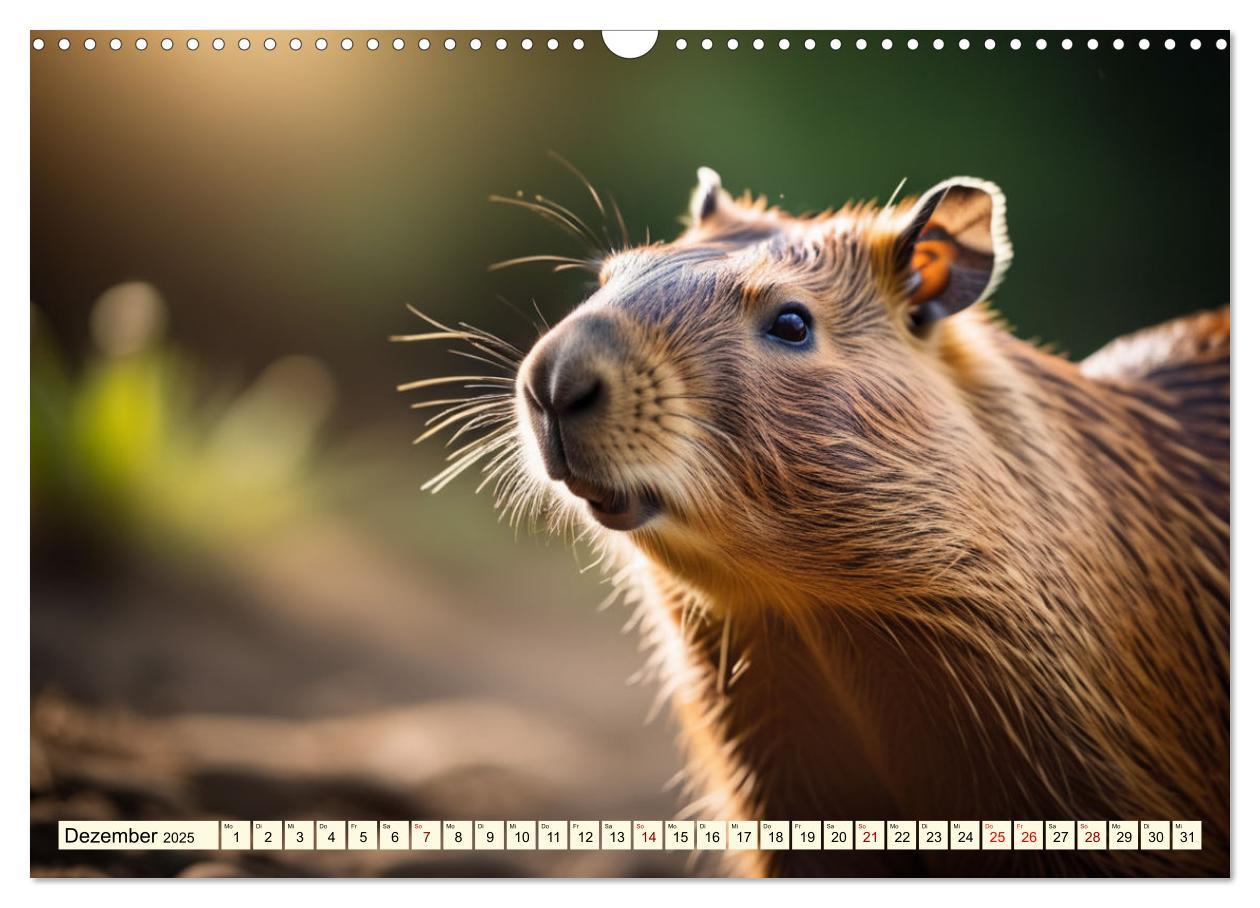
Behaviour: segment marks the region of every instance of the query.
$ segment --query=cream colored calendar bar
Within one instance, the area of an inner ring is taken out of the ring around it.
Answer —
[[[186,821],[59,821],[57,846],[62,850],[294,850],[330,851],[425,850],[470,851],[643,850],[683,851],[704,850],[873,850],[902,851],[1201,850],[1203,830],[1201,821],[1189,820],[541,820],[230,820]]]

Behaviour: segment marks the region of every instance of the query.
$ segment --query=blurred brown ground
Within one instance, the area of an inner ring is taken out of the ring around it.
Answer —
[[[665,818],[679,806],[665,785],[677,765],[667,721],[644,722],[652,691],[625,683],[642,659],[632,638],[618,632],[625,611],[537,606],[538,591],[523,590],[513,607],[479,612],[458,608],[458,591],[360,543],[339,526],[325,522],[250,549],[234,577],[215,579],[139,564],[87,596],[70,582],[45,580],[32,625],[35,700],[32,723],[32,873],[340,875],[655,875],[687,872],[686,857],[635,852],[363,853],[59,853],[54,849],[56,820],[73,818],[410,819]]]

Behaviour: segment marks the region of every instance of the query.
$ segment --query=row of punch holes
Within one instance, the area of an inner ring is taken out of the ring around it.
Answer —
[[[701,50],[708,51],[721,45],[706,37],[696,43]],[[898,45],[893,39],[886,37],[876,43],[879,48],[887,52]],[[439,45],[447,51],[455,51],[459,46],[457,39],[448,37]],[[273,52],[279,45],[274,37],[266,37],[261,43],[264,50]],[[383,47],[379,39],[371,36],[363,44],[371,52]],[[201,47],[198,37],[188,37],[184,43],[188,51],[196,51]],[[352,38],[344,37],[338,42],[342,51],[352,51],[356,45]],[[404,50],[408,44],[400,36],[388,42],[396,52]],[[159,45],[165,51],[172,51],[177,45],[171,37],[161,38]],[[997,39],[989,37],[978,44],[988,51],[999,47]],[[500,37],[492,42],[496,50],[505,51],[510,47],[508,39]],[[216,37],[209,42],[212,49],[221,52],[227,45],[223,38]],[[235,44],[240,51],[250,51],[253,42],[243,36]],[[321,37],[314,40],[313,47],[322,52],[330,47],[328,39]],[[768,46],[764,38],[757,37],[748,42],[757,52]],[[427,38],[420,38],[415,46],[425,52],[436,45]],[[60,51],[70,50],[73,45],[69,38],[62,37],[55,44]],[[1045,38],[1039,38],[1031,43],[1037,50],[1046,50],[1052,43]],[[938,51],[945,49],[947,40],[937,37],[927,45]],[[1020,51],[1024,45],[1020,38],[1011,38],[1006,44],[1010,50]],[[90,52],[98,47],[96,39],[89,37],[82,41],[82,48]],[[122,50],[124,43],[119,37],[108,40],[107,46],[114,51]],[[833,51],[841,50],[844,43],[838,37],[824,42]],[[911,37],[904,41],[905,49],[913,51],[920,47],[919,39]],[[966,51],[972,47],[972,41],[966,37],[957,39],[957,49]],[[791,50],[792,42],[787,38],[779,38],[775,44],[781,51]],[[1096,37],[1084,40],[1084,47],[1096,51],[1102,44]],[[853,48],[860,51],[872,46],[864,37],[853,41]],[[293,51],[300,51],[304,45],[300,38],[292,37],[287,45]],[[741,45],[740,39],[732,37],[724,42],[728,50],[738,50]],[[1149,38],[1142,37],[1135,42],[1139,50],[1147,50],[1153,45]],[[814,50],[820,43],[813,38],[806,38],[801,43],[805,50]],[[484,45],[480,38],[468,39],[467,47],[475,52]],[[520,49],[528,51],[534,47],[533,39],[526,37],[519,40]],[[555,37],[545,40],[546,49],[553,51],[559,49],[560,41]],[[1075,44],[1071,38],[1064,38],[1056,42],[1064,50],[1072,50]],[[1115,37],[1110,43],[1114,50],[1123,50],[1126,45],[1124,38]],[[571,40],[572,49],[579,52],[585,48],[585,41],[579,37]],[[687,39],[681,37],[675,40],[675,48],[681,52],[690,46]],[[41,36],[32,40],[33,49],[40,52],[47,44]],[[141,51],[148,49],[148,40],[142,37],[135,40],[135,49]],[[1171,37],[1164,40],[1163,47],[1167,50],[1176,50],[1177,41]],[[1197,37],[1189,40],[1188,45],[1192,50],[1199,50],[1204,43]],[[1216,39],[1215,45],[1218,50],[1225,50],[1229,44],[1224,37]]]

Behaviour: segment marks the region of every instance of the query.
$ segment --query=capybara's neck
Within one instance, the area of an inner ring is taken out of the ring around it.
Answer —
[[[1223,838],[1228,814],[1227,562],[1228,532],[1209,496],[1188,488],[1202,459],[1178,441],[1184,434],[1150,389],[1085,377],[1078,366],[1029,346],[982,321],[942,338],[942,358],[973,417],[973,444],[984,444],[987,490],[958,540],[959,557],[940,566],[932,581],[901,590],[895,581],[859,583],[784,609],[784,591],[724,580],[708,589],[657,563],[647,596],[689,747],[699,815],[779,819],[1188,818],[1215,824]],[[753,872],[808,872],[809,855],[769,854],[754,860]]]

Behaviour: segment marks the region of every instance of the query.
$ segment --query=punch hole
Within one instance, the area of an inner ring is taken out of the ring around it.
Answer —
[[[738,49],[739,45],[738,40],[734,38],[730,38],[727,42],[727,46],[728,50],[734,50]]]
[[[289,46],[292,51],[298,51],[302,48],[302,43],[300,39],[295,37],[289,41]]]
[[[1099,43],[1097,39],[1092,38],[1088,40],[1087,45],[1088,49],[1092,51],[1097,49],[1099,47]]]
[[[970,46],[969,39],[963,38],[958,41],[958,46],[960,50],[968,50]]]
[[[1072,50],[1073,43],[1070,38],[1066,38],[1061,41],[1061,46],[1063,50]]]
[[[70,42],[68,38],[63,38],[58,41],[58,48],[63,51],[67,51],[70,46]]]
[[[1165,49],[1170,51],[1175,49],[1176,43],[1174,39],[1169,38],[1164,42]]]
[[[702,49],[706,51],[711,50],[713,46],[712,39],[706,38],[702,40],[701,45]]]
[[[243,37],[238,40],[237,45],[239,50],[243,51],[247,51],[251,48],[251,43],[248,38]]]
[[[989,38],[984,41],[984,45],[985,49],[991,51],[996,48],[996,42],[994,38]]]
[[[1191,49],[1196,50],[1200,50],[1202,43],[1199,38],[1195,38],[1190,41],[1190,45]]]
[[[508,43],[506,39],[500,38],[495,41],[495,46],[497,50],[502,51],[507,50]]]
[[[147,39],[141,37],[136,40],[135,45],[137,50],[142,51],[146,50],[148,46]]]
[[[32,46],[34,50],[39,51],[43,50],[45,46],[45,42],[42,38],[36,37],[32,42]]]
[[[367,43],[367,47],[369,51],[376,51],[379,47],[379,41],[374,37],[368,39]]]
[[[606,47],[617,56],[626,59],[634,59],[643,56],[652,50],[656,43],[659,33],[655,31],[637,30],[608,30],[601,33],[602,39]]]
[[[426,51],[430,48],[431,44],[430,40],[427,38],[421,38],[418,42],[418,46],[421,51]]]
[[[269,37],[263,41],[263,46],[266,51],[272,51],[276,48],[277,44],[276,39]]]
[[[575,38],[572,43],[573,49],[577,51],[584,49],[585,45],[583,38]]]
[[[1123,50],[1124,46],[1124,41],[1120,38],[1116,38],[1113,42],[1113,48],[1118,51],[1119,50]]]
[[[548,50],[554,51],[558,49],[559,45],[558,39],[552,38],[547,41],[547,45]]]
[[[753,49],[759,51],[764,49],[765,44],[764,40],[760,38],[756,38],[752,43]]]
[[[1138,44],[1139,48],[1144,51],[1150,47],[1150,41],[1146,38],[1141,38]]]
[[[856,49],[860,51],[865,50],[867,46],[867,41],[863,38],[859,38],[855,43]]]
[[[1012,38],[1009,45],[1011,50],[1017,51],[1021,49],[1023,43],[1017,38]]]
[[[908,49],[912,51],[917,50],[919,44],[918,40],[914,38],[909,38],[906,45]]]
[[[472,38],[469,43],[470,49],[476,51],[480,49],[482,45],[482,41],[478,38]]]
[[[785,38],[781,38],[778,43],[778,48],[783,51],[787,51],[790,47],[790,43],[789,39]]]
[[[168,37],[162,39],[161,46],[164,51],[169,51],[173,49],[174,43],[172,39]]]
[[[189,51],[196,51],[199,47],[199,43],[198,39],[194,37],[189,37],[191,38],[187,39],[186,46]]]
[[[403,39],[397,36],[392,42],[392,46],[395,51],[401,51],[405,48],[405,43]]]
[[[1035,43],[1036,48],[1039,50],[1045,50],[1048,45],[1047,41],[1043,38],[1039,38]]]
[[[932,46],[934,50],[939,51],[944,48],[944,42],[942,38],[933,39]]]
[[[804,42],[804,46],[806,50],[812,51],[816,46],[816,41],[812,38],[807,38]]]
[[[353,47],[353,41],[348,37],[342,38],[341,45],[343,51],[350,51]]]
[[[524,38],[521,43],[521,48],[527,51],[532,49],[533,45],[532,39],[528,38]]]
[[[834,51],[839,50],[842,45],[840,38],[833,38],[830,42],[830,48]]]
[[[680,51],[686,50],[687,46],[687,42],[685,38],[678,38],[675,43],[676,49]]]
[[[447,38],[443,43],[444,49],[448,51],[452,51],[456,48],[457,44],[456,40],[452,38]]]
[[[96,46],[96,42],[94,38],[87,38],[84,42],[84,48],[89,51],[94,50]]]
[[[1216,49],[1224,51],[1228,46],[1228,41],[1224,38],[1219,38],[1216,43]]]
[[[225,41],[221,38],[215,38],[212,42],[212,47],[215,51],[219,51],[223,50],[225,46]]]

